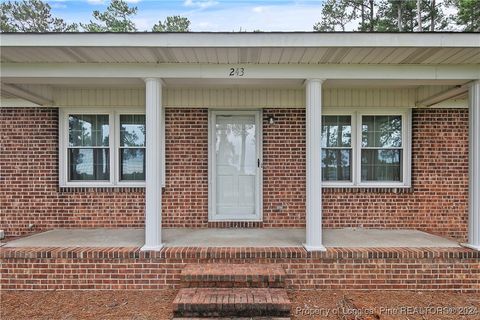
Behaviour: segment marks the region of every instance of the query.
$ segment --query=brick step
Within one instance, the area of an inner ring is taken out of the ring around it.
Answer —
[[[175,317],[260,317],[288,317],[290,313],[291,303],[285,289],[251,288],[184,288],[179,290],[177,295],[173,302],[173,311]]]
[[[291,320],[291,318],[289,317],[213,317],[203,318],[205,317],[199,318],[194,318],[190,317],[186,318],[180,318],[174,317],[176,318],[172,318],[172,320],[203,320],[207,319],[224,320]]]
[[[182,270],[181,277],[183,287],[213,287],[220,288],[243,287],[272,288],[281,288],[285,287],[285,282],[286,274],[284,270],[281,266],[270,264],[189,264]]]

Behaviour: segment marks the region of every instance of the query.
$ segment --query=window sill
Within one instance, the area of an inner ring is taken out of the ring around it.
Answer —
[[[64,186],[59,186],[59,192],[64,193],[71,193],[78,192],[82,193],[97,192],[118,193],[141,192],[143,193],[145,190],[145,185],[109,185],[105,186],[105,185],[100,186],[84,185],[85,186],[79,185],[68,185]]]
[[[366,185],[358,186],[344,186],[322,185],[322,193],[397,193],[395,194],[404,193],[413,193],[413,186],[364,186]]]

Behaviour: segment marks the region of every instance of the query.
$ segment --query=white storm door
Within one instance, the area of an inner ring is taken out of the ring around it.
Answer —
[[[238,111],[234,112],[212,111],[211,116],[211,154],[211,188],[210,192],[211,212],[210,216],[211,220],[231,221],[248,220],[260,220],[259,200],[260,196],[260,171],[261,163],[259,141],[259,128],[260,116],[258,111]]]

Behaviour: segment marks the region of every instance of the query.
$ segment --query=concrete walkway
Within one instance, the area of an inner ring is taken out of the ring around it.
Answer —
[[[263,247],[292,247],[301,246],[305,238],[305,229],[163,229],[163,238],[166,246],[171,247]],[[144,229],[56,229],[8,242],[4,247],[141,247],[144,243]],[[457,242],[416,230],[349,229],[324,229],[324,246],[329,247],[460,247]]]

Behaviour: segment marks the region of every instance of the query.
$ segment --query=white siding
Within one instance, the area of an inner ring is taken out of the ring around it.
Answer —
[[[328,88],[323,91],[323,107],[383,107],[387,108],[400,107],[413,107],[415,104],[415,89],[392,89],[388,88],[376,89],[350,88]]]
[[[203,107],[226,108],[269,108],[273,107],[286,108],[303,108],[305,104],[305,92],[303,88],[165,88],[163,96],[163,104],[167,107]],[[415,107],[416,89],[381,89],[339,88],[326,88],[323,92],[323,106],[329,107]],[[101,88],[97,89],[87,88],[56,88],[54,92],[55,106],[145,106],[144,88]]]
[[[142,88],[97,88],[99,89],[91,88],[56,88],[54,91],[54,102],[56,106],[99,106],[103,107],[110,106],[133,106],[131,107],[145,106],[145,90]]]

